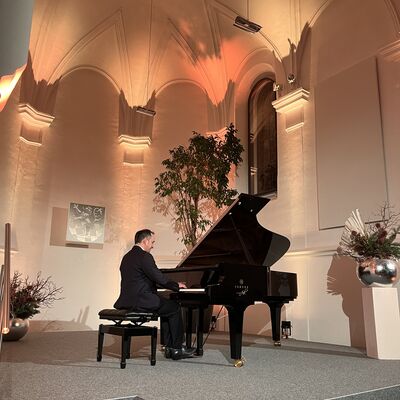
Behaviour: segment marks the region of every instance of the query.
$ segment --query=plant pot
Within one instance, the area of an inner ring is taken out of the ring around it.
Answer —
[[[368,258],[358,263],[357,272],[357,276],[360,281],[364,285],[368,287],[391,287],[395,285],[398,281],[400,277],[399,272],[399,263],[393,260],[386,259]]]
[[[10,329],[8,333],[7,334],[3,334],[3,341],[17,341],[23,337],[24,336],[25,336],[28,331],[29,327],[29,320],[27,319],[13,318],[10,322]]]

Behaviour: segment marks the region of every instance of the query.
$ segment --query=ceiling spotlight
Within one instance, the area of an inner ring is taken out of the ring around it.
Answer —
[[[287,80],[289,84],[293,84],[296,80],[296,78],[294,74],[292,73],[287,76]]]
[[[143,107],[139,106],[137,106],[136,111],[137,112],[141,114],[148,115],[146,116],[154,117],[156,113],[156,111]]]
[[[278,92],[278,91],[282,90],[282,85],[278,83],[274,82],[273,83],[273,90],[274,92]]]
[[[233,25],[243,30],[251,33],[255,33],[259,31],[262,27],[259,25],[255,23],[240,16],[237,16]]]

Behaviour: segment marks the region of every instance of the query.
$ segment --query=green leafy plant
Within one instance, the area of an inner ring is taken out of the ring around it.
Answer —
[[[378,222],[364,223],[358,209],[355,210],[346,222],[339,247],[338,253],[342,255],[350,256],[358,261],[362,261],[368,258],[390,259],[398,261],[400,258],[400,243],[395,242],[396,237],[400,232],[400,214],[393,212],[392,207],[386,204],[379,209]]]
[[[22,278],[22,274],[15,270],[10,283],[10,312],[12,318],[18,318],[27,319],[40,312],[39,307],[51,307],[54,301],[61,299],[58,295],[62,292],[63,289],[56,286],[50,279],[52,277],[42,278],[40,271],[38,272],[34,280],[30,280],[29,277]]]
[[[189,248],[195,245],[199,237],[213,221],[213,205],[218,209],[226,205],[230,205],[237,194],[236,190],[229,188],[229,175],[232,165],[237,167],[242,161],[241,154],[244,149],[236,135],[237,131],[232,123],[227,128],[223,139],[214,134],[205,136],[195,131],[189,141],[189,147],[179,146],[169,151],[170,157],[161,162],[165,169],[155,180],[155,192],[159,201],[154,210],[172,215],[176,230],[181,233],[183,243]]]

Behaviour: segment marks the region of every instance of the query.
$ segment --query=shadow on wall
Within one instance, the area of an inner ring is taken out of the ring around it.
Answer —
[[[44,80],[36,81],[32,65],[32,59],[31,54],[29,51],[28,56],[27,66],[21,78],[21,86],[19,103],[27,103],[39,112],[46,114],[54,115],[54,109],[59,85],[60,79],[59,77],[54,83],[49,83]]]
[[[310,48],[311,38],[311,29],[309,23],[305,23],[303,27],[298,43],[292,42],[288,37],[288,43],[289,51],[288,55],[282,58],[282,61],[276,60],[279,64],[281,61],[286,74],[284,82],[277,82],[280,86],[278,91],[282,90],[281,96],[286,94],[301,87],[308,88],[310,87],[310,81],[309,76],[304,72],[310,70],[311,58]]]
[[[89,308],[88,306],[83,309],[81,309],[77,318],[70,321],[52,320],[34,320],[30,321],[30,325],[29,332],[46,332],[69,331],[83,331],[92,330],[92,328],[87,325],[87,321],[89,313]]]
[[[269,306],[263,303],[261,304],[256,304],[248,307],[245,312],[244,317],[244,333],[262,336],[272,337],[272,332],[270,312]],[[285,306],[282,309],[282,320],[286,320],[286,315]],[[225,317],[228,319],[228,316]]]
[[[352,347],[362,348],[366,348],[362,299],[362,285],[359,281],[356,275],[356,264],[351,258],[347,257],[334,256],[330,267],[328,271],[327,280],[327,292],[332,295],[342,295],[342,308],[344,312],[349,319],[350,337],[350,342]]]
[[[126,98],[123,90],[121,90],[119,97],[119,124],[118,131],[119,135],[141,136],[152,138],[153,124],[154,120],[148,116],[137,112],[138,105],[134,105],[130,106]],[[144,106],[145,109],[155,110],[156,106],[155,105],[156,101],[155,92],[153,91],[149,100]]]

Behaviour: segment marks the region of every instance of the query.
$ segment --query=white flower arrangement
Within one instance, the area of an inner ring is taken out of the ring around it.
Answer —
[[[399,214],[391,211],[391,207],[386,204],[380,209],[379,222],[365,224],[362,219],[359,210],[352,211],[351,216],[346,220],[339,247],[338,254],[348,256],[360,261],[370,258],[391,259],[396,261],[400,259],[400,243],[394,242],[398,233],[400,233]]]

